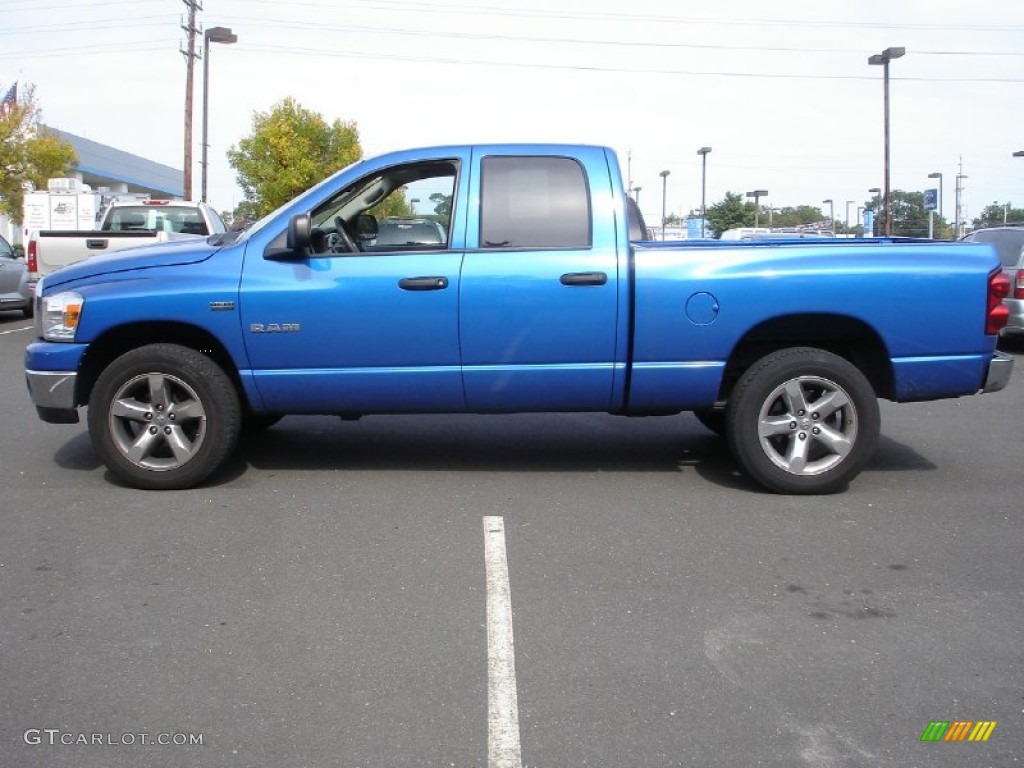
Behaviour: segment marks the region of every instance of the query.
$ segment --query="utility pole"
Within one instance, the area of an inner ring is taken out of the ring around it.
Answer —
[[[969,177],[962,173],[963,168],[962,157],[961,155],[958,164],[959,171],[956,176],[955,197],[955,230],[954,239],[959,239],[963,234],[961,230],[962,224],[962,220],[961,215],[963,187],[962,180]]]
[[[186,80],[184,127],[183,194],[186,200],[192,200],[192,164],[193,85],[194,61],[199,58],[195,43],[198,30],[196,23],[196,13],[203,8],[198,0],[182,0],[188,10],[188,24],[181,24],[187,35],[187,49],[180,52],[186,57],[186,65],[187,69]]]

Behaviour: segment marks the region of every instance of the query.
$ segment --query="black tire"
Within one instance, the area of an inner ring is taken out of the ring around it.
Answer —
[[[23,316],[27,319],[30,319],[34,317],[34,300],[27,305],[27,306],[22,309]]]
[[[880,428],[880,416],[876,395],[870,383],[859,369],[843,358],[822,349],[800,347],[781,350],[761,358],[743,374],[730,396],[727,411],[727,436],[731,450],[742,468],[759,483],[772,491],[790,494],[824,494],[842,490],[860,471],[876,450]]]
[[[190,488],[200,483],[221,466],[234,449],[239,435],[242,412],[238,394],[229,377],[216,363],[194,349],[171,344],[152,344],[126,353],[115,360],[101,373],[93,389],[88,410],[89,431],[94,447],[110,471],[127,485],[140,489],[163,490]]]
[[[694,415],[701,424],[709,430],[719,436],[725,436],[727,427],[726,411],[725,408],[710,408],[692,411]]]

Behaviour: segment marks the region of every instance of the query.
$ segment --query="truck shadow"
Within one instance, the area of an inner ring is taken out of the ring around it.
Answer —
[[[587,414],[521,414],[505,416],[402,416],[370,417],[351,424],[332,417],[288,417],[269,430],[244,437],[232,458],[204,484],[204,488],[229,484],[252,472],[321,471],[553,472],[564,473],[618,472],[692,472],[720,487],[759,493],[768,493],[740,472],[725,440],[707,431],[692,416],[638,419]],[[876,455],[865,469],[868,473],[935,470],[937,466],[909,446],[882,435]],[[63,444],[54,455],[55,464],[65,469],[91,473],[102,466],[84,431]],[[106,482],[121,485],[109,472],[103,472]]]
[[[691,416],[639,419],[587,414],[533,414],[504,416],[445,416],[375,417],[348,424],[329,417],[289,417],[270,430],[244,438],[231,462],[210,481],[218,485],[244,475],[250,468],[265,471],[288,470],[546,472],[693,472],[719,486],[754,492],[766,492],[740,472],[724,438],[711,434]],[[866,470],[887,472],[933,470],[937,466],[910,447],[882,435],[877,452]]]

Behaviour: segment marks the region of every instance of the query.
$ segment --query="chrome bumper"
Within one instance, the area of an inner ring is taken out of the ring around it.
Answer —
[[[26,378],[29,394],[41,419],[51,423],[78,423],[77,404],[77,373],[73,371],[65,372],[40,371],[26,370]]]
[[[1010,380],[1014,364],[1014,358],[1001,352],[995,352],[990,363],[984,386],[982,390],[983,393],[996,392],[1005,388]]]

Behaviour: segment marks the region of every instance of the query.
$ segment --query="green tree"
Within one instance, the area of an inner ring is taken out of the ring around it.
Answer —
[[[717,238],[725,231],[732,228],[748,226],[753,226],[754,218],[754,203],[745,201],[740,194],[727,192],[723,200],[707,207],[707,228],[709,236]]]
[[[18,223],[22,222],[24,193],[28,188],[46,189],[48,178],[67,176],[77,161],[77,155],[70,144],[62,140],[52,131],[40,125],[41,111],[35,99],[34,85],[28,84],[20,90],[18,102],[0,115],[0,212]]]
[[[228,160],[237,173],[237,180],[246,198],[237,211],[243,218],[257,218],[270,212],[332,173],[360,159],[362,152],[355,123],[336,120],[330,124],[320,115],[304,108],[293,98],[287,97],[266,113],[254,112],[252,133],[227,152]]]
[[[429,201],[435,203],[434,214],[434,218],[441,222],[447,228],[450,220],[452,205],[452,195],[439,192],[430,193]]]
[[[777,210],[773,213],[771,221],[774,227],[796,227],[810,225],[824,225],[824,216],[822,210],[818,207],[806,205],[801,205],[795,207],[787,206]]]
[[[892,217],[892,232],[893,236],[928,237],[928,214],[924,207],[924,197],[923,192],[908,192],[900,190],[892,190],[890,194],[890,209]],[[883,234],[884,223],[882,219],[883,212],[881,206],[876,210],[875,229],[879,235]]]
[[[1008,202],[1004,204],[994,201],[991,205],[987,206],[977,218],[973,219],[973,228],[1001,226],[1005,223],[1012,224],[1024,223],[1024,209],[1015,208]]]

